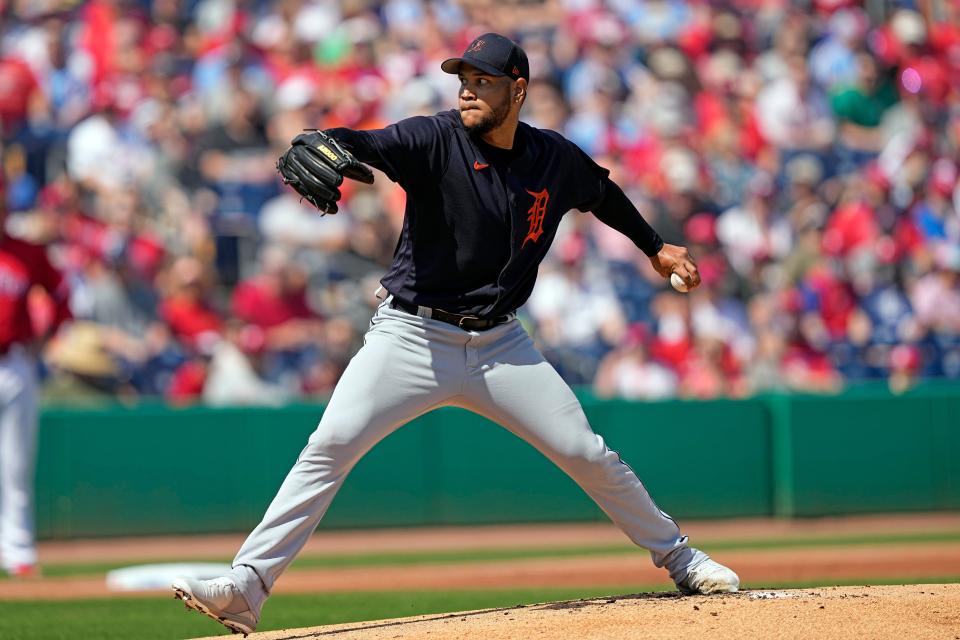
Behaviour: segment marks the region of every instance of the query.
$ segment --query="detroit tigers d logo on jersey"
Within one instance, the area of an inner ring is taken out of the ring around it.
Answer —
[[[521,250],[528,241],[537,242],[543,232],[543,223],[545,218],[549,197],[549,193],[545,187],[541,192],[535,192],[528,190],[525,191],[533,196],[534,200],[529,210],[527,219],[529,224],[529,228],[521,246]]]

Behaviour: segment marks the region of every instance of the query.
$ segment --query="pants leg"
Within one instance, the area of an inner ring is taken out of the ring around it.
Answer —
[[[340,380],[318,425],[266,512],[262,521],[249,536],[234,560],[232,574],[256,616],[277,579],[313,533],[350,470],[375,444],[406,422],[443,404],[459,392],[463,366],[463,348],[434,335],[423,319],[381,306],[365,338],[365,344],[352,359]],[[458,360],[461,374],[455,375]]]
[[[577,398],[555,370],[542,356],[519,323],[513,322],[501,336],[480,337],[475,369],[468,370],[462,406],[497,422],[538,449],[580,485],[611,519],[635,543],[649,550],[656,567],[667,565],[672,575],[682,575],[692,555],[675,521],[657,507],[634,471],[592,430]]]
[[[0,554],[4,568],[10,569],[18,565],[35,564],[37,560],[34,525],[34,479],[38,425],[36,375],[32,358],[20,351],[13,351],[0,361]]]

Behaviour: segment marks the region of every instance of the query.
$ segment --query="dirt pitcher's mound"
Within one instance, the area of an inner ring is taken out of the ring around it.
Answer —
[[[645,594],[544,604],[452,614],[441,614],[382,621],[258,633],[248,637],[252,640],[433,640],[474,639],[497,640],[558,639],[612,640],[629,639],[684,639],[697,638],[751,640],[785,638],[832,640],[858,638],[901,640],[906,639],[960,640],[960,584],[928,585],[853,587],[831,587],[797,590],[752,590],[730,595],[683,597],[676,593]]]

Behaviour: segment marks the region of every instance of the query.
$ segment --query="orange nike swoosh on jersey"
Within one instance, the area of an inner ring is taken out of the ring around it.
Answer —
[[[474,169],[479,171],[480,170],[487,168],[490,164],[482,164],[475,160],[473,167]]]

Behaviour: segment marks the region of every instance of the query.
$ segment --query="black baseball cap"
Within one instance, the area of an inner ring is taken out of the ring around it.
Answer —
[[[529,63],[526,54],[520,46],[508,38],[496,33],[486,33],[473,40],[461,57],[447,59],[441,64],[441,68],[445,73],[455,74],[459,72],[461,64],[466,63],[492,75],[501,76],[507,76],[514,80],[521,78],[529,80]]]

